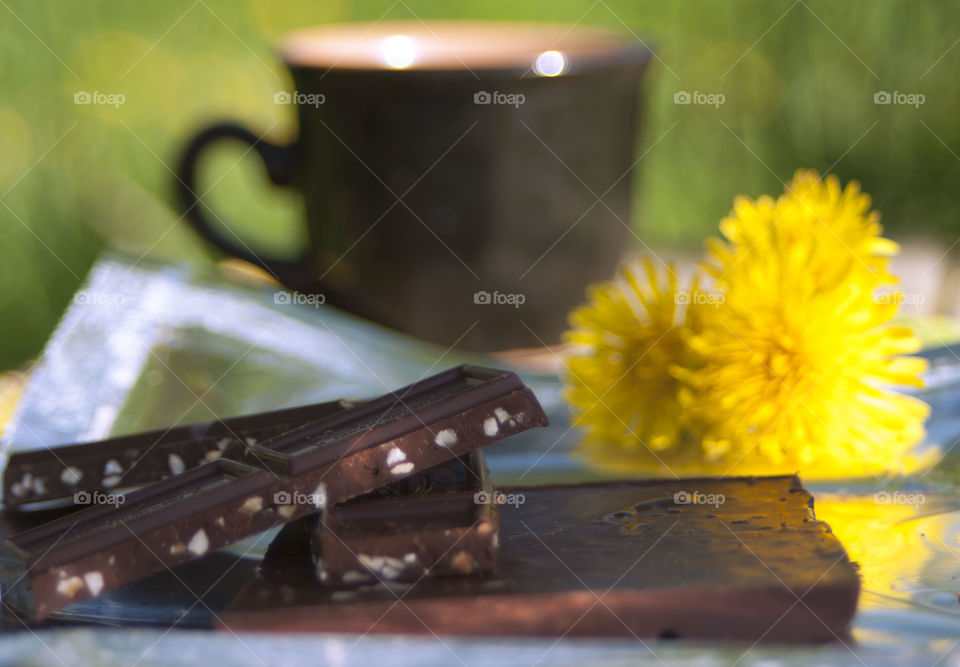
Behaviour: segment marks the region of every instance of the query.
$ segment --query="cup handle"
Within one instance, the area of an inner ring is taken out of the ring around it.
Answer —
[[[269,143],[238,124],[225,122],[215,124],[203,130],[188,143],[181,157],[176,174],[176,189],[183,216],[204,239],[224,253],[262,267],[282,282],[289,284],[304,274],[308,262],[306,258],[296,261],[269,257],[255,251],[235,234],[231,240],[216,228],[202,211],[201,200],[196,191],[196,168],[202,153],[210,145],[221,140],[237,140],[247,144],[260,156],[271,182],[281,187],[292,184],[294,159],[293,144],[284,146]]]

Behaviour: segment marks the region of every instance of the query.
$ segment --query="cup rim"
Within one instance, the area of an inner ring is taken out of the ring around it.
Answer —
[[[284,34],[277,42],[278,54],[289,68],[333,72],[385,74],[395,77],[408,77],[443,74],[478,79],[480,74],[507,74],[535,79],[564,77],[615,69],[644,69],[653,56],[653,51],[644,41],[628,32],[600,26],[572,26],[556,23],[459,20],[399,21],[334,23],[304,28]],[[360,38],[370,40],[372,47],[354,47]],[[499,39],[503,48],[498,50],[489,48]],[[337,40],[345,47],[338,51]]]

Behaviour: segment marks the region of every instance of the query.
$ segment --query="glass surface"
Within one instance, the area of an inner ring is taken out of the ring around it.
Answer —
[[[817,517],[829,523],[860,568],[864,583],[851,642],[820,646],[776,646],[678,641],[442,639],[332,635],[282,636],[204,632],[252,570],[274,533],[260,535],[198,561],[69,608],[56,615],[66,626],[5,634],[2,659],[15,663],[83,660],[99,664],[161,663],[184,658],[259,665],[301,662],[304,655],[331,663],[388,660],[397,665],[429,662],[479,664],[652,663],[750,664],[775,658],[778,664],[956,664],[960,659],[960,497],[956,496],[960,430],[960,347],[927,351],[933,365],[921,394],[933,407],[927,446],[937,444],[948,453],[933,469],[906,479],[864,479],[827,483],[805,480],[816,499]],[[117,257],[101,260],[64,318],[30,380],[2,447],[35,448],[339,398],[368,398],[463,362],[505,366],[505,361],[466,354],[415,341],[329,308],[275,304],[273,287],[237,287],[214,275],[196,275],[181,267],[133,265]],[[569,454],[574,441],[555,375],[519,371],[546,409],[552,425],[517,436],[487,449],[488,466],[500,486],[598,478]],[[5,630],[22,629],[14,620]],[[120,624],[144,627],[115,629]]]

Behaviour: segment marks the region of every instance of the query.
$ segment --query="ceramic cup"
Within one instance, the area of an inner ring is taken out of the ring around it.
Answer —
[[[609,276],[632,241],[630,203],[641,101],[640,83],[651,53],[632,36],[604,29],[541,24],[419,21],[332,25],[298,31],[280,40],[279,51],[292,76],[293,89],[276,92],[275,101],[296,111],[299,135],[291,145],[277,145],[234,122],[218,123],[199,133],[186,147],[179,166],[177,188],[184,218],[217,249],[266,268],[292,289],[324,296],[325,302],[426,340],[482,351],[557,342],[569,310],[583,299],[586,284]],[[304,197],[309,246],[298,260],[273,258],[258,251],[204,213],[196,194],[197,161],[208,146],[223,139],[245,142],[259,155],[273,184],[296,189]]]

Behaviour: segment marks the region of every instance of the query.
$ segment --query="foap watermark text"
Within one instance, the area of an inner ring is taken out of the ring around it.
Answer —
[[[274,495],[274,503],[277,505],[306,505],[318,508],[325,508],[327,500],[326,493],[322,491],[318,491],[311,494],[307,494],[299,492],[278,491]]]
[[[79,491],[74,494],[74,505],[111,505],[115,507],[121,505],[125,502],[125,498],[123,494],[113,493],[106,493],[94,490],[95,491]]]
[[[917,293],[887,292],[889,293],[875,294],[874,299],[875,303],[882,305],[925,305],[926,299],[924,294]]]
[[[504,505],[511,505],[518,507],[526,502],[524,493],[514,493],[506,494],[498,491],[491,494],[485,491],[481,491],[474,494],[474,503],[479,505],[483,504]]]
[[[326,303],[326,299],[325,295],[321,293],[315,294],[306,294],[295,291],[291,292],[280,290],[274,293],[274,303],[280,305],[309,305],[318,308]]]
[[[302,106],[311,106],[318,107],[326,102],[324,93],[305,93],[298,91],[279,91],[274,94],[273,100],[275,104],[294,104]]]
[[[712,493],[708,494],[702,493],[698,491],[679,491],[674,494],[674,504],[681,505],[710,505],[717,507],[725,503],[725,495]]]
[[[725,103],[725,95],[721,93],[706,93],[698,91],[694,91],[691,93],[687,91],[679,91],[674,93],[674,104],[681,105],[700,105],[713,106],[717,108]]]
[[[112,106],[116,108],[125,103],[125,95],[118,93],[105,93],[98,91],[89,92],[87,91],[79,91],[74,94],[74,104],[81,105],[97,105]]]
[[[874,94],[873,99],[875,105],[900,105],[913,106],[917,108],[925,103],[925,96],[921,93],[906,93],[898,91],[891,92],[885,91],[879,91]]]
[[[483,290],[474,293],[473,298],[474,304],[481,305],[509,305],[518,308],[525,303],[526,299],[525,295],[521,293],[502,293],[498,291],[490,292]]]
[[[116,293],[80,290],[76,293],[73,300],[76,305],[100,305],[119,306],[123,304],[124,298],[123,294]]]
[[[918,506],[925,504],[925,494],[917,492],[907,493],[899,491],[889,492],[883,491],[874,494],[874,501],[876,504],[889,505],[909,505]]]
[[[684,291],[679,291],[675,293],[674,300],[677,305],[708,305],[716,307],[722,305],[725,301],[725,295],[707,292],[702,292],[697,290],[692,292]]]
[[[474,94],[474,104],[479,105],[508,105],[517,108],[525,103],[525,95],[521,93],[506,93],[498,91],[479,91]]]

